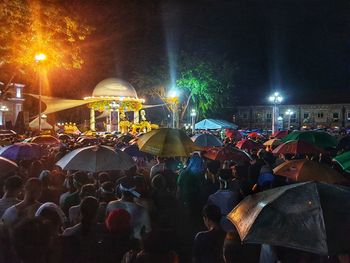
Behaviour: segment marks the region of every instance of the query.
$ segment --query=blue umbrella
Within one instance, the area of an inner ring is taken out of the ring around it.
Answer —
[[[26,143],[20,142],[22,143],[17,143],[4,147],[0,149],[0,156],[12,160],[16,161],[23,160],[36,160],[41,158],[42,156],[42,151],[41,147],[37,144],[33,143]]]
[[[151,156],[151,155],[144,152],[141,152],[138,147],[137,144],[132,144],[134,145],[130,145],[122,147],[121,150],[122,151],[133,157],[147,158]]]

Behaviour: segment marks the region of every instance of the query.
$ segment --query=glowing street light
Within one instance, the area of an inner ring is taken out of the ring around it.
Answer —
[[[283,97],[276,91],[269,97],[269,101],[273,104],[272,113],[272,134],[276,132],[278,128],[277,117],[279,115],[278,113],[278,109],[277,105],[281,103],[283,101]]]
[[[178,128],[178,101],[179,93],[176,89],[172,89],[168,92],[167,97],[167,99],[170,104],[170,108],[172,111],[172,127],[174,128]]]
[[[192,109],[190,114],[191,118],[192,128],[192,132],[194,135],[195,131],[195,122],[196,116],[197,114],[195,109]]]
[[[38,114],[39,122],[39,132],[41,132],[41,124],[42,120],[41,116],[42,108],[41,109],[42,101],[42,97],[41,99],[42,91],[42,73],[40,69],[39,71],[39,106],[39,116]],[[42,62],[46,60],[47,58],[45,54],[43,53],[37,53],[34,58],[39,67],[43,66],[42,65]]]
[[[291,117],[294,113],[292,110],[288,109],[285,113],[288,117],[288,130],[290,130],[290,127]]]

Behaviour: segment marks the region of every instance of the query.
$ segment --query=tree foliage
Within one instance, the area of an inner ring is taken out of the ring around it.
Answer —
[[[80,68],[84,61],[81,56],[81,44],[91,32],[92,29],[67,12],[56,0],[31,1],[23,0],[4,0],[0,2],[0,22],[2,26],[0,37],[0,60],[2,65],[13,65],[17,67],[31,67],[35,64],[34,61],[35,54],[40,53],[46,54],[47,58],[47,66],[69,69],[74,68]]]

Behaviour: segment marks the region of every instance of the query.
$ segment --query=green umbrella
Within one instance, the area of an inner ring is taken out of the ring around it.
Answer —
[[[281,142],[285,142],[293,140],[303,140],[308,142],[320,148],[326,149],[328,148],[332,148],[337,146],[338,142],[336,138],[325,132],[317,131],[293,131],[293,132],[289,134],[281,140]]]
[[[350,151],[346,152],[337,156],[332,160],[336,162],[342,167],[342,169],[345,171],[349,173],[350,173]]]

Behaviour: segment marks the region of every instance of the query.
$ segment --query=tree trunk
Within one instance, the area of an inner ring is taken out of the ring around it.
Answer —
[[[191,92],[188,97],[186,101],[186,103],[184,108],[181,114],[181,116],[180,120],[182,121],[183,119],[189,104],[190,100],[191,99],[193,95],[192,92]]]

